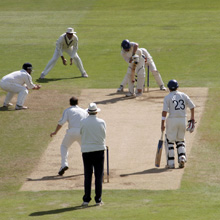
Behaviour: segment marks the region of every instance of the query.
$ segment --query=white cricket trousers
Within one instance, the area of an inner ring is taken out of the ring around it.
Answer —
[[[2,81],[0,82],[0,86],[4,91],[8,92],[5,99],[4,104],[5,105],[7,105],[11,100],[15,94],[18,94],[17,101],[16,105],[23,106],[25,100],[27,95],[28,95],[28,90],[25,86],[19,85],[21,84],[11,83]]]
[[[56,48],[54,54],[52,58],[48,63],[41,75],[42,76],[46,76],[49,72],[55,65],[60,56],[59,52]],[[73,61],[81,73],[82,74],[84,74],[86,72],[84,68],[81,60],[77,53],[76,54],[73,58]],[[71,58],[72,52],[73,54],[73,49],[71,48],[66,49],[62,50],[67,53]]]
[[[183,141],[185,140],[186,125],[187,119],[185,117],[181,118],[170,118],[168,117],[166,121],[166,134],[169,141],[170,142]]]
[[[164,85],[164,83],[160,74],[158,71],[154,62],[153,59],[147,59],[147,63],[145,63],[146,70],[149,64],[149,71],[152,72],[153,75],[156,82],[159,87],[163,85]],[[129,74],[128,71],[120,85],[122,85],[124,88],[128,82],[128,80],[129,76],[127,75]],[[145,50],[147,49],[142,49],[143,54],[146,56],[148,56],[145,54]]]
[[[61,156],[61,167],[69,166],[68,165],[68,150],[71,145],[76,141],[79,143],[80,146],[81,142],[80,128],[69,128],[71,129],[67,129],[65,136],[63,140],[60,148]]]

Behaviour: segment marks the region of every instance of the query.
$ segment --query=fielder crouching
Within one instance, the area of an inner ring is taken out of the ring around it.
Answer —
[[[175,167],[175,157],[174,144],[176,144],[177,151],[178,157],[179,168],[184,168],[187,159],[186,155],[185,136],[186,126],[188,131],[193,132],[195,127],[194,112],[195,105],[189,97],[189,96],[184,93],[176,90],[179,86],[177,80],[170,80],[167,85],[170,91],[170,92],[164,99],[162,115],[161,128],[163,132],[165,129],[165,119],[166,123],[165,145],[167,160],[167,168],[174,169]],[[187,128],[187,117],[186,110],[188,106],[190,110],[191,114],[189,123]],[[170,114],[166,120],[167,113]]]

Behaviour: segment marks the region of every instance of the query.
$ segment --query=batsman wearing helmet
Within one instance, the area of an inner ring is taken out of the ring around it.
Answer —
[[[152,73],[157,83],[160,88],[160,90],[166,90],[162,79],[160,74],[157,69],[152,57],[148,51],[144,48],[140,48],[141,52],[142,52],[142,56],[145,60],[145,62],[144,66],[147,67],[149,66],[149,69]],[[126,39],[127,40],[123,40],[121,44],[122,49],[121,53],[124,58],[125,53],[127,53],[127,56],[130,55],[130,59],[126,59],[126,62],[131,63],[128,61],[131,61],[131,56],[135,54],[139,47],[138,43],[132,42]],[[128,71],[120,85],[120,86],[117,91],[118,92],[123,92],[124,87],[125,87],[128,82]]]
[[[164,98],[162,116],[161,126],[161,130],[164,131],[165,129],[165,120],[166,122],[166,134],[165,145],[167,160],[167,168],[171,169],[175,168],[175,159],[174,144],[176,144],[177,151],[178,157],[179,168],[184,168],[185,164],[187,160],[186,156],[185,135],[186,127],[191,132],[193,132],[195,125],[194,114],[194,110],[195,106],[189,96],[184,93],[177,90],[179,86],[177,81],[173,79],[169,81],[167,85],[170,91],[170,93]],[[190,126],[187,127],[187,112],[186,114],[187,106],[190,110],[191,114],[189,124]],[[167,112],[169,115],[166,120]]]
[[[125,61],[129,64],[126,75],[129,89],[129,93],[126,94],[127,97],[135,96],[141,96],[142,94],[145,81],[145,61],[144,56],[142,52],[136,45],[129,42],[129,40],[123,40],[121,44],[122,49],[121,54]],[[137,82],[136,89],[137,87],[136,93],[134,92],[135,72],[137,76]]]

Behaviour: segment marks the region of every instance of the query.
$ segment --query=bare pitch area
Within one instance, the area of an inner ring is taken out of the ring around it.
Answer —
[[[179,169],[176,161],[176,169],[172,170],[165,169],[165,156],[163,148],[161,167],[155,169],[154,163],[156,148],[160,134],[161,110],[162,112],[163,98],[169,93],[155,89],[151,89],[149,93],[144,93],[141,98],[130,99],[125,98],[125,94],[117,94],[114,90],[110,89],[98,90],[93,89],[89,90],[83,90],[80,97],[80,107],[87,108],[89,102],[96,102],[101,111],[97,116],[106,120],[107,128],[107,146],[109,146],[110,160],[110,182],[106,184],[106,178],[102,189],[141,189],[160,190],[179,189],[184,169]],[[70,190],[83,189],[83,184],[84,180],[83,173],[83,166],[80,147],[77,143],[73,144],[69,152],[69,170],[61,177],[57,175],[60,165],[60,145],[66,130],[67,126],[64,126],[62,129],[52,140],[35,169],[27,178],[20,191],[60,190]],[[204,109],[205,103],[208,93],[208,89],[204,88],[180,88],[180,91],[186,92],[192,99],[197,107],[195,113],[197,123],[196,126],[198,127]],[[195,140],[196,130],[193,134],[186,133],[186,140],[187,152],[188,156]]]

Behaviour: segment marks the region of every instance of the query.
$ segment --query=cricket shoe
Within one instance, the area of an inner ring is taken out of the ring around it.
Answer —
[[[136,92],[136,97],[138,97],[142,96],[142,92],[138,92],[137,94]]]
[[[88,75],[85,71],[82,75],[83,78],[88,78]]]
[[[29,108],[26,106],[22,106],[16,105],[15,110],[25,110]]]
[[[42,72],[41,75],[39,79],[44,79],[45,77],[45,76]]]
[[[175,169],[175,165],[166,165],[166,168],[169,169]]]
[[[160,88],[160,90],[165,91],[166,91],[166,87],[163,85],[161,85]]]
[[[90,202],[84,202],[80,205],[83,207],[88,207],[89,203]]]
[[[135,93],[128,92],[126,95],[126,97],[130,97],[129,98],[131,97],[135,97]]]
[[[184,168],[185,167],[185,163],[186,161],[184,156],[183,155],[180,159],[179,168]]]
[[[3,107],[7,107],[12,106],[14,105],[11,103],[6,104],[4,103]]]
[[[61,177],[65,172],[67,169],[68,171],[68,166],[66,166],[62,168],[63,167],[61,167],[58,173]]]
[[[120,86],[117,90],[118,94],[119,93],[124,91],[124,89],[123,85],[120,85]]]
[[[102,201],[97,203],[96,202],[96,206],[100,206],[104,205],[104,202]]]

